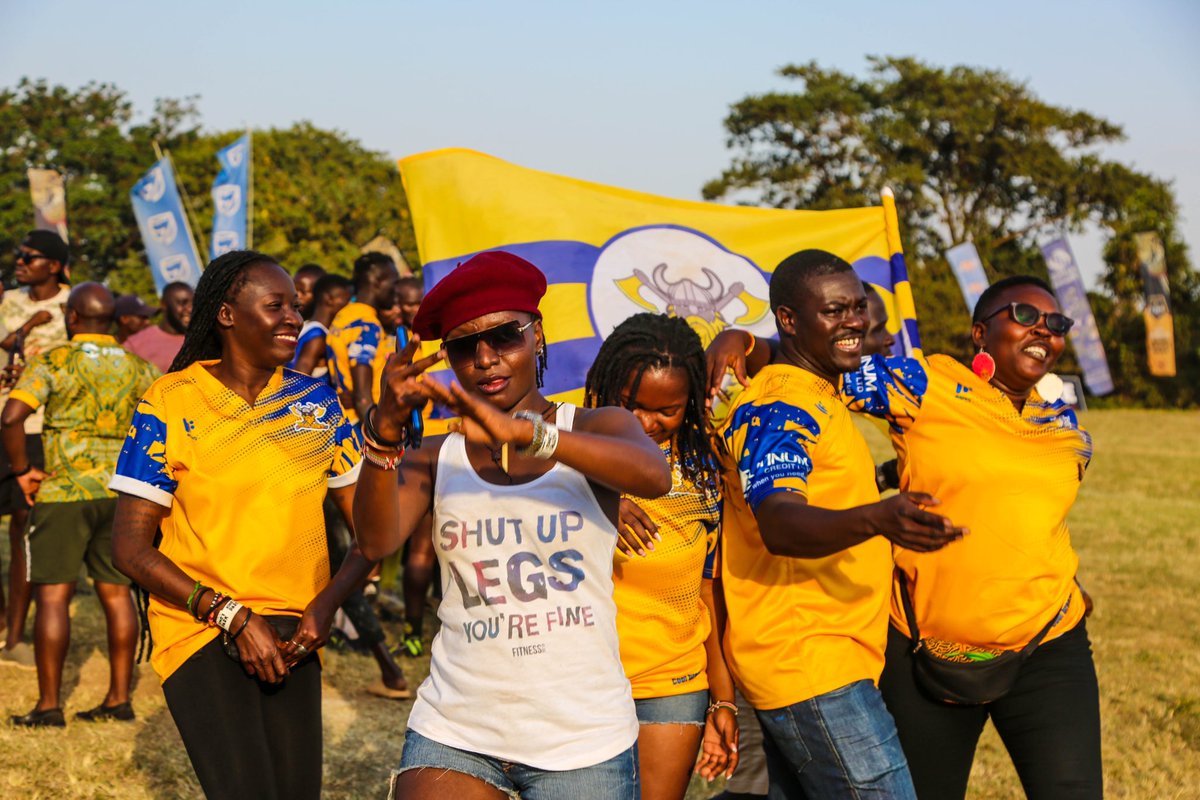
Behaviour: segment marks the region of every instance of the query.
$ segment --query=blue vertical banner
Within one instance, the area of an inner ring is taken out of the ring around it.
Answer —
[[[988,286],[989,282],[976,248],[972,242],[965,242],[948,249],[945,254],[958,282],[969,313],[973,313],[980,296]]]
[[[1113,384],[1105,353],[1079,268],[1065,237],[1060,237],[1042,246],[1041,251],[1048,268],[1050,278],[1063,312],[1076,321],[1069,335],[1084,375],[1084,379],[1090,392],[1100,397],[1113,391]]]
[[[160,295],[166,284],[179,280],[195,287],[201,273],[201,263],[181,201],[172,166],[168,158],[162,158],[131,189],[130,196],[157,291]]]
[[[212,196],[214,211],[210,258],[214,258],[230,251],[244,249],[248,246],[247,227],[247,205],[249,200],[250,150],[250,134],[249,132],[216,153],[221,167],[212,187]]]

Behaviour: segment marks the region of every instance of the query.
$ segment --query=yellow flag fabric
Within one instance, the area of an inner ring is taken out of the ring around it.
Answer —
[[[776,332],[768,301],[769,273],[789,254],[807,248],[826,249],[851,263],[860,277],[877,287],[889,310],[889,329],[898,337],[897,352],[920,351],[915,316],[892,198],[886,195],[881,206],[817,212],[731,206],[666,198],[528,169],[472,150],[444,149],[411,156],[399,162],[413,220],[427,289],[476,252],[500,248],[529,260],[546,274],[549,290],[541,305],[549,349],[545,393],[554,399],[581,402],[583,381],[604,337],[627,317],[642,311],[656,311],[686,318],[706,344],[724,327],[739,327],[765,337]]]

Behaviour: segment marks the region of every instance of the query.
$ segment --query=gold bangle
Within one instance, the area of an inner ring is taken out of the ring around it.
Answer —
[[[750,337],[750,343],[745,351],[744,356],[748,358],[754,350],[756,346],[757,342],[756,338],[753,333],[748,331],[746,332]]]

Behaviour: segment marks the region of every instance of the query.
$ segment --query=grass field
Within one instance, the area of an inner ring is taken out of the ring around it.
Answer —
[[[1200,798],[1200,544],[1200,413],[1096,410],[1082,417],[1095,436],[1096,454],[1072,517],[1073,540],[1081,558],[1080,577],[1097,602],[1089,624],[1100,678],[1107,796],[1115,798]],[[23,731],[0,724],[0,798],[185,798],[201,796],[153,673],[143,666],[135,692],[136,724],[70,724],[65,730]],[[372,662],[363,656],[333,653],[326,661],[324,705],[326,798],[382,798],[389,767],[398,759],[408,704],[375,699],[362,690],[375,676]],[[94,596],[80,594],[73,605],[73,642],[67,670],[64,702],[68,713],[95,705],[103,695],[106,678],[102,622]],[[997,736],[988,729],[972,777],[971,798],[1020,798],[1022,792]],[[26,712],[36,700],[35,673],[0,665],[0,709],[5,715]],[[411,681],[419,680],[425,663],[405,662]],[[707,798],[714,789],[694,785],[689,798]],[[871,430],[872,444],[881,455],[887,444]]]

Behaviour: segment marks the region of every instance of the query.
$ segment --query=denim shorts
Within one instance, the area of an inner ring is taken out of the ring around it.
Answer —
[[[703,727],[709,702],[709,694],[707,690],[700,690],[684,694],[671,696],[641,699],[635,699],[636,714],[639,724],[671,724],[692,725]]]
[[[392,772],[387,800],[395,800],[398,778],[404,772],[421,768],[456,772],[473,777],[511,796],[527,800],[560,800],[564,798],[586,798],[590,800],[640,800],[639,766],[636,743],[627,750],[608,760],[592,766],[571,770],[557,771],[540,769],[444,745],[407,729],[399,768]]]

